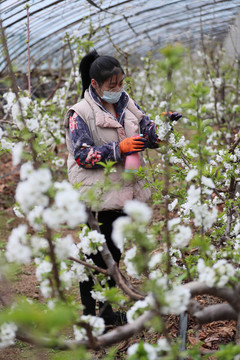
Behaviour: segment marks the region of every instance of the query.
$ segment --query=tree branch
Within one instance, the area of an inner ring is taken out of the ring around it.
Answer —
[[[128,339],[138,333],[139,333],[147,327],[147,322],[151,320],[156,314],[154,311],[147,311],[136,320],[133,323],[118,327],[111,331],[94,339],[95,341],[86,340],[84,341],[68,340],[64,341],[57,338],[49,338],[38,336],[40,335],[35,336],[31,333],[28,333],[19,331],[17,337],[20,340],[25,341],[29,343],[48,348],[52,348],[61,350],[65,350],[77,348],[81,346],[85,346],[90,349],[94,346],[94,350],[100,350],[101,348],[110,346],[120,342],[124,340]]]
[[[237,312],[230,305],[226,303],[222,304],[217,304],[208,306],[201,309],[198,302],[194,301],[191,301],[190,305],[188,308],[189,313],[196,318],[196,319],[200,325],[211,322],[215,321],[226,320],[237,320],[238,316]]]
[[[203,283],[198,281],[194,281],[183,285],[184,288],[188,288],[190,290],[192,298],[198,295],[200,295],[207,294],[218,297],[228,302],[236,312],[240,312],[240,297],[237,291],[238,290],[231,289],[227,287],[218,288],[216,287],[210,287]]]
[[[116,282],[119,286],[131,299],[136,300],[142,300],[147,296],[141,293],[131,285],[128,282],[122,275],[116,263],[113,258],[111,253],[108,248],[106,243],[102,244],[103,249],[101,252],[101,254],[105,263],[107,267],[107,272]],[[91,229],[96,230],[100,233],[101,233],[98,223],[89,209],[88,212],[88,222],[91,228]]]

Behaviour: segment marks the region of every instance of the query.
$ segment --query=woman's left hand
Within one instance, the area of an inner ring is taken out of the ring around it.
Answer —
[[[182,116],[182,114],[177,113],[179,112],[175,112],[171,113],[173,112],[168,112],[167,114],[169,119],[172,121],[178,121]]]

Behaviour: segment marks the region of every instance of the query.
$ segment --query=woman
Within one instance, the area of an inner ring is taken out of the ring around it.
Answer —
[[[144,202],[150,198],[150,190],[143,187],[144,182],[136,178],[134,181],[124,181],[122,177],[126,156],[133,153],[142,151],[146,148],[158,148],[158,139],[155,133],[155,125],[142,111],[123,89],[124,72],[118,60],[110,56],[99,56],[96,51],[92,51],[83,58],[80,64],[80,70],[83,88],[81,101],[70,108],[67,113],[65,121],[67,146],[69,151],[68,164],[68,171],[69,181],[73,184],[81,184],[79,191],[86,200],[87,191],[97,182],[104,183],[104,168],[99,162],[115,161],[115,171],[109,175],[113,184],[117,183],[121,184],[120,190],[112,189],[104,193],[99,204],[91,209],[98,212],[98,219],[101,231],[105,236],[108,247],[115,261],[119,263],[121,255],[120,251],[111,240],[112,224],[118,217],[123,215],[122,210],[126,200],[137,199]],[[84,314],[95,315],[95,301],[91,296],[90,292],[93,286],[93,279],[80,284],[81,301],[84,306]],[[109,304],[100,304],[100,314],[104,319],[106,325],[114,324],[127,321],[125,317],[121,318],[119,312],[114,313]],[[91,257],[96,265],[107,268],[99,252]],[[112,278],[109,282],[109,286],[114,286],[115,282]],[[140,153],[142,166],[142,157]]]

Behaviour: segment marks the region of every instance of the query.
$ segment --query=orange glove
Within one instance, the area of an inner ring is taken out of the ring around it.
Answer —
[[[126,154],[133,153],[141,151],[145,149],[147,140],[146,139],[141,137],[142,136],[134,136],[125,139],[120,142],[120,152]]]
[[[170,120],[173,121],[178,121],[182,116],[183,115],[176,112],[173,112],[173,113],[169,111],[170,112],[163,112],[162,111],[161,116],[166,115],[167,115]]]

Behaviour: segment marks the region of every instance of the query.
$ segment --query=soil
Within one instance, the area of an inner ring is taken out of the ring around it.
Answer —
[[[19,180],[19,168],[12,166],[10,155],[5,154],[0,156],[0,188],[1,192],[0,205],[0,250],[4,252],[8,237],[11,231],[20,221],[15,216],[13,212],[12,207],[15,201],[14,197],[16,185]],[[236,324],[234,321],[218,321],[207,324],[199,328],[193,318],[189,317],[188,321],[187,342],[188,346],[194,345],[201,342],[201,348],[203,353],[209,353],[209,359],[214,359],[211,353],[217,350],[221,344],[226,344],[235,340]],[[0,299],[7,299],[15,294],[21,294],[35,300],[42,301],[43,299],[39,290],[37,280],[35,276],[35,268],[32,264],[19,268],[10,287],[0,282]],[[34,346],[16,339],[15,345],[6,349],[1,349],[0,354],[0,360],[12,360],[25,359],[44,360],[63,359],[61,351],[50,350],[46,349],[40,349]],[[155,343],[159,336],[159,334],[144,331],[134,338],[118,344],[118,354],[116,359],[124,359],[128,346],[133,343],[142,339],[149,343]],[[170,315],[167,319],[167,331],[170,337],[174,338],[178,336],[179,332],[179,317]],[[197,299],[202,305],[207,305],[219,302],[219,299],[209,296],[198,296]],[[93,359],[101,359],[106,352],[104,351],[92,352]],[[154,210],[154,217],[157,221],[160,213],[156,207]],[[76,297],[79,297],[78,293],[78,289],[73,289]],[[74,230],[71,235],[76,236]],[[63,153],[64,158],[67,155]]]

